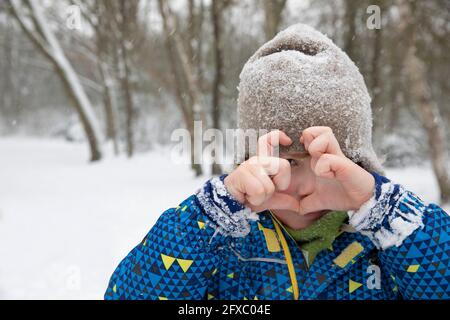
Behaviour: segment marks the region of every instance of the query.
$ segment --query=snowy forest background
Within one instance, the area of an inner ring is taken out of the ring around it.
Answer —
[[[377,153],[385,162],[389,178],[404,185],[427,201],[450,208],[449,124],[450,66],[450,1],[384,0],[175,0],[171,1],[157,0],[1,0],[0,6],[0,298],[101,298],[112,270],[131,248],[138,243],[163,211],[175,205],[194,192],[211,174],[221,173],[225,168],[218,166],[183,165],[170,163],[171,134],[174,129],[185,128],[192,132],[194,119],[205,119],[205,128],[235,128],[238,76],[244,64],[257,48],[283,28],[298,22],[310,24],[325,33],[353,59],[363,74],[371,95],[374,119],[373,140]],[[381,8],[381,29],[369,29],[367,21],[371,14],[366,10],[371,4]]]

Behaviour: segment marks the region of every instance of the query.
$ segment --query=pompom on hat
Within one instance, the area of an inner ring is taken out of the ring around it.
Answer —
[[[307,152],[299,141],[300,134],[305,129],[312,126],[327,126],[331,128],[338,141],[343,152],[347,157],[367,170],[383,174],[383,168],[372,147],[372,116],[370,104],[371,100],[363,78],[356,66],[347,55],[326,36],[313,28],[303,24],[296,24],[278,33],[272,40],[260,47],[244,66],[240,75],[238,103],[238,125],[240,129],[268,130],[281,129],[294,141],[289,147],[280,146],[280,152]],[[248,144],[245,148],[248,154]],[[244,161],[238,157],[237,161]]]

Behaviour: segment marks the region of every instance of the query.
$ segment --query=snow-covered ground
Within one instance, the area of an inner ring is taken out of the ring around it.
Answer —
[[[204,179],[195,179],[187,166],[171,166],[170,156],[155,152],[137,156],[131,160],[124,157],[107,159],[99,164],[89,164],[86,146],[57,141],[10,138],[2,138],[0,145],[0,298],[70,298],[101,298],[113,269],[130,249],[140,242],[161,212],[183,200],[201,185]]]
[[[101,299],[111,274],[118,263],[144,236],[164,210],[177,204],[201,186],[206,177],[195,179],[187,165],[172,165],[167,148],[136,156],[132,159],[110,157],[100,163],[88,164],[86,146],[51,140],[39,140],[27,138],[0,138],[0,299]],[[429,202],[436,202],[438,198],[437,186],[429,166],[388,170],[388,177],[402,184]]]

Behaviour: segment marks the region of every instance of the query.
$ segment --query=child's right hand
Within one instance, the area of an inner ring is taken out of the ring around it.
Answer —
[[[262,136],[258,140],[257,156],[252,157],[243,163],[225,178],[224,183],[229,193],[233,196],[240,202],[250,208],[255,212],[259,212],[268,209],[291,210],[299,213],[300,204],[297,199],[287,194],[279,192],[289,188],[291,177],[291,168],[289,162],[285,159],[273,157],[273,148],[281,144],[285,146],[289,145],[293,142],[284,132],[276,130]]]

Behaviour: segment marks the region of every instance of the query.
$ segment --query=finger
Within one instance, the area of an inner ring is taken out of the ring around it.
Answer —
[[[274,130],[262,136],[258,139],[257,154],[259,156],[274,156],[274,148],[280,145],[287,146],[292,144],[292,140],[281,130]]]
[[[249,165],[248,169],[251,174],[257,179],[259,180],[264,187],[265,196],[264,201],[265,201],[270,198],[275,191],[275,186],[273,182],[268,175],[264,168],[258,165]]]
[[[304,130],[300,139],[300,142],[304,144],[306,150],[313,156],[319,157],[323,153],[329,153],[337,155],[343,155],[339,143],[336,138],[331,128],[327,127],[311,127]]]
[[[272,180],[275,185],[276,189],[281,191],[285,190],[289,187],[291,180],[291,167],[288,161],[285,159],[274,157],[253,157],[249,160],[249,164],[259,165],[264,169],[267,175],[270,175]]]
[[[265,189],[263,185],[250,171],[246,170],[242,170],[241,175],[241,189],[245,195],[246,202],[252,205],[257,206],[262,204],[265,200],[266,195],[265,194]]]
[[[261,206],[251,208],[258,212],[268,209],[279,210],[288,210],[296,212],[299,212],[300,208],[300,202],[296,198],[291,196],[287,194],[275,192],[271,198]]]
[[[300,139],[301,142],[308,145],[314,138],[326,132],[332,132],[332,128],[325,126],[313,126],[303,130]]]
[[[351,160],[331,154],[323,154],[317,161],[315,166],[313,170],[316,176],[326,178],[332,179],[336,179],[342,181],[347,181],[351,175],[353,167]]]
[[[355,199],[360,198],[361,195],[365,195],[367,192],[371,194],[374,187],[366,182],[371,179],[371,174],[366,171],[350,160],[350,159],[328,154],[324,154],[319,159],[314,170],[315,174],[320,177],[334,179],[338,180],[348,195]],[[369,190],[365,190],[363,186],[367,186]]]
[[[290,185],[291,181],[291,167],[288,161],[285,159],[278,158],[277,164],[278,170],[275,174],[274,172],[272,179],[274,183],[277,190],[283,191],[288,189]]]
[[[308,149],[309,145],[312,141],[315,138],[325,132],[328,132],[332,131],[331,128],[322,126],[314,126],[308,128],[304,130],[303,131],[300,138],[301,143],[305,144],[305,149],[309,150]]]
[[[327,209],[326,205],[325,204],[316,193],[313,193],[308,196],[302,199],[299,204],[299,208],[298,212],[302,215],[304,215],[310,213]]]
[[[310,155],[315,158],[319,158],[323,154],[328,153],[326,154],[331,154],[339,156],[343,155],[341,150],[339,144],[333,134],[328,132],[320,135],[313,140],[312,141],[307,149]]]

